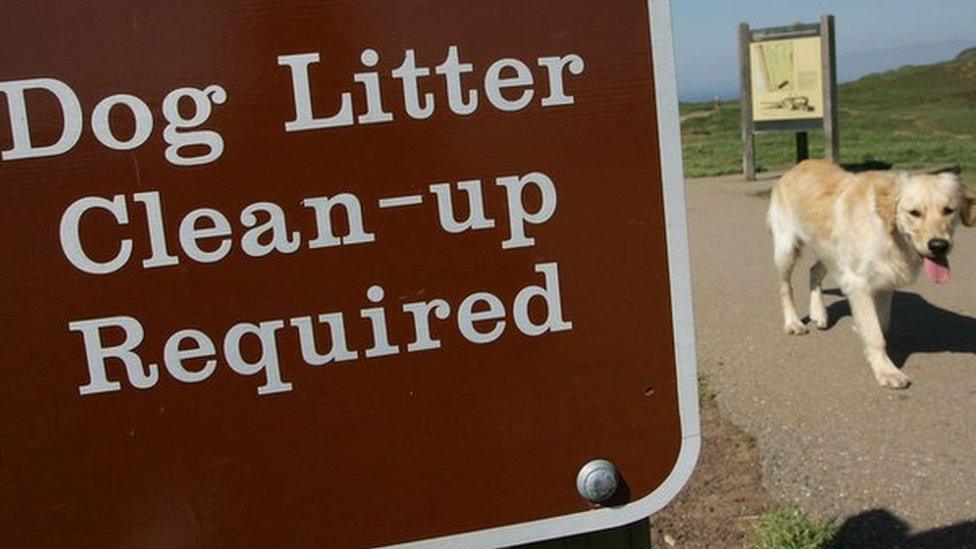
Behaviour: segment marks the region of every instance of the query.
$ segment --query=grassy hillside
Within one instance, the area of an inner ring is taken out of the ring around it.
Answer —
[[[908,168],[948,163],[960,165],[967,183],[976,183],[976,47],[962,52],[956,59],[931,65],[911,66],[869,76],[839,86],[840,147],[843,163],[878,161],[894,164],[895,168]],[[681,104],[685,175],[689,177],[741,173],[740,111],[738,101],[719,103]],[[790,165],[795,160],[794,134],[760,134],[756,139],[757,163],[761,170],[779,169]],[[816,133],[810,136],[811,157],[823,156],[822,134]]]

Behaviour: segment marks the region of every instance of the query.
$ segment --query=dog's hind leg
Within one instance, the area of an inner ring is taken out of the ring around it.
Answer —
[[[784,319],[784,331],[789,335],[800,335],[805,334],[809,331],[798,316],[794,300],[792,282],[792,276],[795,264],[801,250],[801,245],[794,234],[780,232],[773,228],[774,244],[774,262],[779,275],[779,291]]]
[[[822,330],[828,328],[828,317],[827,310],[823,302],[822,289],[823,281],[827,273],[826,268],[822,262],[818,260],[810,269],[809,274],[810,296],[810,318],[812,322],[817,328]]]
[[[874,294],[873,298],[879,321],[882,332],[886,334],[889,332],[890,325],[893,291],[889,290],[882,290]]]

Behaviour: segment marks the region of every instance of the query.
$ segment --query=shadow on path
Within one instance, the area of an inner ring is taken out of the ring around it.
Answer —
[[[976,521],[969,521],[912,534],[909,533],[909,526],[902,520],[884,508],[864,512],[847,519],[842,525],[834,540],[837,547],[867,549],[889,549],[894,548],[909,549],[976,548]]]
[[[909,292],[895,292],[893,299],[891,329],[888,335],[888,354],[897,367],[902,367],[910,356],[915,353],[932,353],[947,352],[976,354],[976,319],[934,306],[917,294]],[[833,327],[840,318],[851,315],[849,304],[846,299],[832,303],[828,307],[829,327]],[[840,290],[833,289],[823,292],[831,295],[842,296]]]

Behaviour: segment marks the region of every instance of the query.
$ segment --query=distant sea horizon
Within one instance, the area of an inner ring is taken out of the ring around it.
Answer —
[[[843,83],[857,80],[867,75],[895,69],[908,65],[925,65],[953,59],[961,52],[969,48],[976,47],[976,38],[964,40],[954,40],[936,43],[928,43],[856,52],[843,52],[838,54],[838,82]],[[692,103],[714,100],[716,96],[723,100],[734,100],[739,98],[739,89],[737,65],[724,72],[722,81],[706,83],[690,81],[692,78],[682,78],[682,71],[679,60],[678,73],[679,101]]]

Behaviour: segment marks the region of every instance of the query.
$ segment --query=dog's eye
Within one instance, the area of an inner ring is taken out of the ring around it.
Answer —
[[[919,218],[923,215],[921,213],[918,209],[914,209],[909,211],[909,213],[912,217]]]
[[[955,211],[954,209],[949,207],[945,207],[943,210],[943,214],[947,216],[950,215],[952,215]]]

